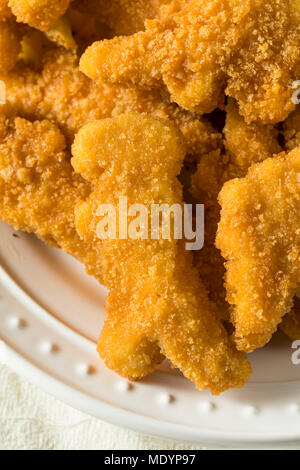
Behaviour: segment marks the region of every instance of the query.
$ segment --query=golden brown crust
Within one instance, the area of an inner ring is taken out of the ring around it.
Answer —
[[[144,24],[146,19],[152,19],[159,15],[159,9],[164,4],[170,3],[172,0],[91,0],[87,1],[81,0],[74,0],[71,7],[83,13],[96,17],[99,21],[104,22],[110,26],[115,35],[129,35],[144,30]]]
[[[231,319],[236,329],[235,338],[238,349],[250,352],[265,345],[269,341],[284,317],[293,308],[293,299],[299,286],[300,261],[300,189],[299,184],[300,162],[300,147],[287,155],[281,154],[251,168],[246,178],[233,180],[225,184],[219,198],[222,209],[216,244],[227,261],[226,285],[228,302],[233,306]]]
[[[294,306],[293,310],[285,316],[281,325],[280,326],[281,329],[290,339],[295,340],[299,340],[300,338],[300,298],[296,297],[295,299]]]
[[[240,387],[250,374],[250,366],[242,355],[236,352],[220,322],[216,318],[215,307],[208,301],[205,290],[192,265],[191,253],[186,252],[182,241],[168,240],[100,240],[97,236],[97,225],[101,218],[96,215],[99,204],[111,204],[116,208],[121,195],[128,197],[128,205],[141,203],[149,208],[152,203],[182,204],[182,189],[177,179],[185,154],[185,150],[180,136],[174,127],[161,120],[157,120],[143,115],[129,114],[113,119],[96,122],[83,128],[76,137],[73,149],[73,167],[92,183],[94,190],[90,197],[77,208],[76,226],[82,238],[96,248],[104,265],[104,280],[110,291],[107,307],[108,316],[99,343],[99,352],[107,365],[123,376],[136,379],[144,376],[154,369],[160,350],[200,389],[208,388],[214,393],[218,394],[230,387]]]
[[[70,157],[65,150],[66,143],[64,137],[55,125],[47,121],[37,121],[33,123],[20,118],[8,119],[0,114],[0,218],[18,230],[33,232],[40,238],[50,244],[58,247],[75,257],[85,265],[89,273],[101,280],[101,273],[97,256],[80,239],[75,229],[74,220],[74,208],[78,200],[88,196],[90,192],[90,186],[80,176],[75,174],[70,163]]]
[[[41,71],[19,65],[10,75],[5,78],[7,93],[7,101],[15,111],[15,114],[31,120],[42,119],[47,119],[55,122],[67,137],[68,143],[72,143],[75,134],[82,126],[91,121],[112,116],[116,116],[125,112],[143,112],[175,122],[185,137],[191,159],[196,160],[202,155],[219,147],[221,140],[221,136],[207,120],[196,114],[181,109],[176,105],[171,103],[156,90],[150,91],[145,91],[134,88],[126,88],[95,83],[78,70],[78,60],[75,54],[60,49],[56,49],[45,54]]]
[[[205,210],[205,240],[203,249],[194,253],[194,258],[196,267],[209,295],[210,300],[214,302],[217,308],[219,317],[223,320],[229,320],[229,307],[226,301],[226,291],[224,285],[225,268],[224,265],[225,261],[222,257],[220,252],[215,246],[215,241],[217,229],[220,218],[220,207],[217,200],[222,185],[222,181],[226,166],[224,165],[221,150],[217,150],[203,156],[198,164],[196,173],[193,176],[190,191],[197,203],[204,204]]]
[[[66,12],[71,0],[9,0],[9,6],[16,17],[17,21],[31,26],[42,31],[46,31],[55,26],[59,18]]]
[[[265,123],[274,123],[284,120],[295,107],[292,101],[291,84],[298,78],[300,70],[300,27],[299,16],[290,0],[231,0],[227,2],[220,0],[175,0],[162,8],[159,18],[147,21],[146,30],[129,37],[117,37],[112,40],[93,44],[84,54],[81,61],[81,69],[90,77],[96,80],[134,85],[148,89],[166,87],[171,96],[171,100],[188,110],[204,113],[210,112],[224,103],[224,92],[238,100],[241,112],[247,122],[258,121]]]
[[[290,115],[283,125],[283,133],[285,142],[285,146],[287,151],[291,151],[300,145],[300,110],[299,105],[296,110]]]
[[[221,208],[218,202],[218,195],[224,183],[233,178],[245,176],[251,165],[264,160],[273,154],[279,153],[281,149],[278,142],[278,131],[274,126],[255,123],[247,124],[244,119],[239,113],[237,104],[233,100],[229,100],[226,110],[226,121],[224,131],[224,150],[221,146],[218,150],[202,156],[193,177],[190,191],[197,202],[205,205],[205,244],[203,249],[195,254],[195,262],[201,278],[209,294],[210,299],[217,305],[220,317],[224,320],[229,320],[229,306],[226,300],[226,290],[224,285],[225,269],[225,261],[215,244],[216,235],[219,221]]]
[[[228,179],[236,177],[244,177],[251,166],[255,163],[262,162],[271,156],[280,153],[282,149],[279,144],[279,130],[273,125],[265,125],[257,123],[248,124],[241,115],[237,104],[234,100],[229,99],[226,109],[226,122],[224,130],[224,143],[228,161],[228,175],[225,177]]]

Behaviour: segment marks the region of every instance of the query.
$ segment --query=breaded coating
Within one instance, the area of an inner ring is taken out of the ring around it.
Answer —
[[[285,146],[288,151],[291,151],[300,146],[300,116],[299,107],[297,107],[296,111],[290,115],[288,119],[284,122],[283,127],[283,133],[285,141]],[[296,296],[294,309],[288,314],[284,317],[282,322],[280,328],[283,332],[293,340],[300,339],[300,300]]]
[[[98,224],[102,218],[96,214],[100,204],[110,204],[117,209],[120,195],[128,198],[128,206],[140,203],[149,210],[152,204],[182,204],[182,188],[177,178],[185,156],[185,150],[181,136],[174,127],[162,120],[151,118],[145,115],[129,114],[115,118],[92,123],[83,128],[76,137],[73,149],[73,165],[76,171],[93,183],[93,192],[87,200],[78,206],[76,213],[76,227],[82,238],[96,249],[103,263],[105,284],[110,290],[107,306],[107,319],[99,341],[99,352],[108,367],[120,374],[131,379],[140,378],[150,373],[161,358],[160,351],[194,383],[198,389],[208,388],[216,395],[231,387],[240,387],[249,376],[251,368],[244,356],[235,350],[225,330],[216,317],[214,306],[208,301],[204,287],[197,277],[197,271],[193,268],[191,253],[185,250],[184,241],[174,240],[172,234],[169,240],[137,239],[98,239]],[[148,237],[151,230],[145,227],[144,238]]]
[[[300,145],[300,110],[299,106],[298,106],[295,112],[293,112],[283,124],[283,133],[285,141],[285,146],[288,152],[294,149]]]
[[[231,320],[236,329],[234,337],[239,350],[250,352],[265,345],[270,339],[285,315],[291,311],[294,297],[299,286],[300,272],[300,147],[288,155],[284,153],[253,166],[244,179],[236,179],[226,183],[220,195],[219,200],[222,207],[221,217],[217,237],[217,246],[226,260],[227,273],[226,277],[227,299],[232,306]]]
[[[203,154],[218,148],[221,141],[221,136],[206,119],[196,114],[181,109],[176,105],[171,103],[156,90],[146,91],[135,88],[125,88],[118,86],[96,84],[79,71],[77,55],[58,49],[45,53],[42,71],[36,71],[29,67],[20,66],[7,77],[5,77],[7,101],[15,111],[15,114],[30,120],[38,120],[47,119],[55,122],[67,138],[69,144],[73,142],[74,134],[84,125],[91,121],[118,115],[127,112],[143,112],[166,119],[174,121],[185,137],[190,159],[197,160]]]
[[[293,340],[299,340],[300,338],[300,298],[296,296],[294,304],[294,309],[284,317],[283,321],[280,327],[283,332]]]
[[[293,6],[294,0],[181,0],[175,0],[162,7],[158,18],[146,21],[146,31],[139,32],[129,37],[117,37],[112,40],[95,43],[86,51],[81,60],[81,70],[94,80],[130,85],[134,85],[148,89],[166,87],[171,96],[171,100],[188,110],[200,113],[208,113],[224,104],[224,92],[238,100],[241,112],[247,122],[258,121],[265,123],[274,123],[285,119],[295,107],[292,101],[291,85],[300,74],[300,24],[299,15]]]
[[[283,133],[285,144],[285,148],[289,151],[294,150],[295,148],[300,146],[300,111],[298,105],[297,108],[288,118],[283,124]],[[300,300],[296,297],[294,309],[288,314],[284,318],[279,328],[288,336],[293,340],[300,339]]]
[[[141,32],[129,37],[117,37],[112,40],[95,43],[86,51],[81,60],[81,70],[95,80],[116,83],[132,84],[146,88],[161,88],[164,83],[171,95],[171,100],[176,102],[182,107],[202,113],[209,112],[215,109],[218,105],[223,103],[224,76],[216,73],[217,63],[211,73],[212,62],[217,62],[218,52],[211,41],[211,47],[201,36],[200,21],[208,23],[206,37],[209,32],[209,24],[214,22],[214,28],[218,30],[218,23],[217,11],[205,7],[204,1],[188,0],[185,8],[181,8],[184,1],[174,1],[163,10],[159,19],[146,22],[146,32]],[[219,10],[219,2],[215,2],[215,8]]]
[[[198,162],[201,156],[211,151],[218,149],[222,144],[222,135],[217,131],[206,117],[185,110],[173,103],[170,103],[167,97],[162,96],[159,91],[155,90],[149,91],[139,89],[134,87],[127,88],[115,86],[113,89],[116,93],[114,109],[112,113],[113,117],[129,112],[146,113],[152,116],[172,121],[181,132],[184,137],[187,150],[187,160]]]
[[[271,156],[280,153],[282,150],[279,143],[279,130],[273,125],[264,125],[257,123],[247,124],[242,116],[240,115],[237,103],[233,100],[229,99],[226,109],[226,124],[223,132],[225,138],[224,143],[228,161],[228,167],[225,178],[223,176],[223,182],[234,177],[244,177],[252,164],[262,162]]]
[[[273,125],[266,125],[264,126],[254,123],[247,125],[241,116],[239,115],[237,105],[230,99],[226,108],[227,112],[226,125],[224,129],[226,151],[230,162],[223,175],[223,183],[224,181],[224,174],[226,180],[236,177],[244,177],[251,164],[263,161],[270,156],[280,152],[281,150],[278,140],[279,131]],[[288,150],[292,150],[300,145],[300,114],[297,109],[285,122],[283,127],[284,129],[285,145]],[[289,314],[284,317],[280,329],[289,336],[293,334],[294,338],[297,334],[297,325],[300,324],[300,313],[299,308],[294,308]],[[214,282],[220,277],[213,277]],[[223,273],[224,269],[218,272]],[[213,273],[217,276],[216,272]]]
[[[276,123],[284,120],[295,108],[292,98],[293,92],[291,88],[294,81],[299,78],[300,70],[300,19],[299,0],[260,0],[252,2],[249,18],[247,34],[242,48],[237,50],[227,70],[229,77],[226,94],[234,98],[238,101],[241,113],[247,122],[259,121],[265,124]],[[249,3],[242,0],[241,3]]]
[[[224,284],[225,269],[224,264],[225,260],[222,257],[220,252],[215,246],[215,241],[217,229],[220,218],[220,207],[218,203],[218,195],[221,189],[225,168],[220,149],[207,154],[202,157],[197,167],[197,171],[193,176],[190,191],[193,197],[197,203],[204,204],[205,212],[205,240],[203,249],[194,253],[195,265],[199,273],[199,275],[206,288],[210,299],[217,307],[219,317],[223,320],[229,320],[229,307],[226,301],[226,292]]]
[[[0,218],[18,230],[34,233],[40,238],[52,246],[56,246],[75,257],[85,265],[89,273],[101,280],[100,264],[95,251],[81,241],[75,229],[74,220],[74,207],[79,200],[88,196],[90,192],[90,185],[74,172],[70,162],[70,156],[65,150],[65,139],[56,126],[48,121],[37,121],[33,123],[20,118],[9,120],[1,114],[0,119]]]
[[[72,8],[95,17],[100,21],[107,23],[113,31],[115,35],[129,35],[144,30],[145,26],[144,25],[146,19],[152,19],[159,15],[160,6],[171,2],[171,0],[86,0],[74,0],[72,3]]]
[[[273,154],[278,153],[282,150],[278,142],[278,130],[272,125],[263,125],[255,123],[247,124],[239,113],[237,104],[231,98],[226,107],[226,123],[223,131],[224,137],[225,155],[222,148],[202,156],[192,180],[190,191],[197,202],[205,204],[205,244],[203,249],[195,253],[195,262],[202,280],[209,294],[210,299],[216,303],[221,318],[225,320],[229,318],[229,306],[226,300],[226,292],[224,284],[225,270],[225,261],[216,247],[215,242],[218,224],[220,220],[220,212],[221,208],[218,202],[218,195],[224,183],[233,178],[245,176],[251,165],[264,160]]]
[[[46,31],[54,27],[59,19],[67,10],[71,0],[9,0],[9,6],[16,17],[18,22],[24,23],[42,31]]]
[[[75,54],[56,48],[43,55],[42,70],[36,70],[21,64],[5,79],[6,87],[7,101],[18,115],[30,120],[41,120],[45,119],[55,122],[67,138],[68,143],[72,143],[76,132],[86,123],[103,117],[110,116],[114,107],[113,95],[108,88],[99,87],[78,70],[78,60]]]
[[[73,36],[78,46],[78,54],[82,54],[89,46],[95,42],[100,40],[112,38],[114,34],[107,24],[103,22],[103,19],[97,15],[93,14],[89,14],[83,11],[79,11],[78,9],[74,8],[76,2],[73,1],[67,13],[67,17],[69,18],[71,25]]]
[[[16,24],[12,21],[11,20],[0,22],[0,77],[5,76],[14,68],[18,60],[18,57],[21,51],[21,39],[20,32]]]

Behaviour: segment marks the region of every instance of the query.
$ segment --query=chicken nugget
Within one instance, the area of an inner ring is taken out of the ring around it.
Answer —
[[[162,120],[155,119],[145,115],[130,114],[89,124],[77,134],[73,148],[73,165],[76,171],[93,184],[93,192],[87,200],[78,205],[76,212],[76,227],[82,238],[97,250],[104,267],[104,281],[110,292],[107,303],[107,318],[99,342],[99,352],[108,367],[120,374],[131,379],[138,379],[150,373],[161,358],[160,351],[194,383],[198,389],[208,388],[216,395],[231,387],[240,387],[249,376],[251,367],[243,354],[237,353],[221,323],[217,320],[214,305],[208,301],[204,287],[198,279],[197,272],[193,267],[191,253],[186,251],[183,240],[174,240],[174,235],[166,240],[149,239],[149,228],[141,227],[142,236],[111,239],[99,239],[98,230],[101,219],[99,212],[100,205],[109,204],[117,209],[120,195],[127,198],[129,208],[133,204],[141,204],[148,212],[153,204],[182,205],[182,188],[177,178],[185,156],[185,149],[182,138],[175,127]]]
[[[210,299],[217,307],[219,317],[223,320],[229,320],[229,309],[226,300],[226,292],[224,284],[225,269],[224,264],[225,260],[222,257],[220,252],[215,246],[215,241],[217,229],[220,218],[220,207],[218,203],[218,195],[221,189],[226,166],[224,165],[221,150],[217,150],[203,155],[197,167],[197,171],[193,176],[190,192],[196,202],[204,204],[205,212],[205,239],[203,249],[194,253],[194,261],[200,277],[206,288]]]
[[[84,125],[91,121],[122,114],[126,112],[142,112],[169,120],[174,121],[184,136],[188,149],[189,160],[198,161],[201,155],[218,148],[222,140],[221,134],[215,130],[207,119],[197,114],[180,109],[176,104],[172,104],[156,90],[149,91],[110,85],[98,84],[86,77],[78,68],[78,59],[76,55],[60,49],[54,49],[44,54],[41,71],[20,64],[10,75],[5,78],[7,101],[15,111],[15,114],[30,120],[39,120],[46,119],[55,122],[67,138],[68,144],[73,143],[74,135]]]
[[[234,338],[239,350],[250,352],[265,345],[270,339],[285,315],[290,312],[293,306],[293,300],[299,287],[300,269],[300,147],[287,155],[283,153],[251,167],[246,177],[242,179],[236,179],[226,183],[220,194],[219,200],[222,208],[217,237],[217,245],[226,261],[227,272],[226,277],[227,299],[232,306],[231,320],[235,328]]]
[[[97,41],[114,37],[114,34],[110,27],[105,23],[101,17],[97,15],[93,12],[92,14],[82,11],[80,11],[73,7],[75,2],[72,2],[70,7],[67,13],[67,17],[69,18],[72,30],[73,36],[75,41],[78,46],[78,54],[82,54],[90,45]]]
[[[225,320],[229,319],[229,306],[226,300],[226,290],[224,285],[225,269],[225,261],[220,252],[215,246],[215,242],[218,224],[220,220],[220,212],[221,208],[218,202],[218,195],[224,183],[233,178],[245,176],[249,168],[253,164],[264,160],[273,154],[278,153],[282,150],[278,142],[278,130],[272,125],[263,125],[255,123],[247,124],[244,119],[239,113],[237,104],[231,98],[226,107],[226,121],[224,131],[224,149],[221,147],[217,150],[202,156],[198,165],[196,172],[193,176],[190,191],[195,201],[205,204],[205,244],[203,250],[194,253],[195,263],[201,278],[209,294],[210,299],[217,305],[221,319]]]
[[[300,74],[300,19],[292,0],[230,0],[226,2],[222,0],[174,0],[161,8],[159,18],[146,21],[146,30],[127,37],[117,37],[111,40],[95,43],[86,51],[81,60],[81,70],[94,80],[137,86],[149,89],[165,87],[171,95],[171,100],[188,110],[202,113],[208,113],[224,104],[224,92],[238,100],[241,112],[247,122],[258,121],[265,123],[274,123],[285,119],[295,106],[292,100],[291,85]]]
[[[70,157],[65,150],[66,143],[64,137],[55,125],[47,121],[37,121],[33,123],[20,118],[7,119],[2,113],[0,117],[0,218],[18,230],[33,233],[50,245],[58,247],[75,257],[85,265],[89,273],[101,280],[101,271],[96,252],[81,241],[75,229],[74,220],[74,207],[79,200],[88,196],[90,192],[90,185],[74,172],[70,162]]]

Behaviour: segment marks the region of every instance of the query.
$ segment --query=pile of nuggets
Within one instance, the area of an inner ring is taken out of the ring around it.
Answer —
[[[87,272],[108,288],[107,318],[99,340],[98,353],[110,369],[132,381],[147,376],[166,358],[201,390],[206,388],[216,395],[232,387],[242,387],[252,372],[246,355],[267,344],[279,327],[292,339],[300,339],[300,113],[295,101],[295,84],[300,78],[300,0],[109,0],[0,0],[0,79],[6,84],[6,103],[0,106],[0,218],[16,229],[36,234],[39,238],[73,256],[85,265]],[[189,201],[205,205],[205,244],[202,251],[186,252],[184,240],[100,240],[97,235],[99,204],[118,204],[119,196],[127,196],[129,204],[183,204]]]

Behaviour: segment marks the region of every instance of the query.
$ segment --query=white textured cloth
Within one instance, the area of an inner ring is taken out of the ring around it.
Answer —
[[[88,416],[62,403],[29,383],[11,371],[6,366],[0,365],[0,450],[131,450],[201,450],[201,446],[191,446],[157,439],[104,423]]]

